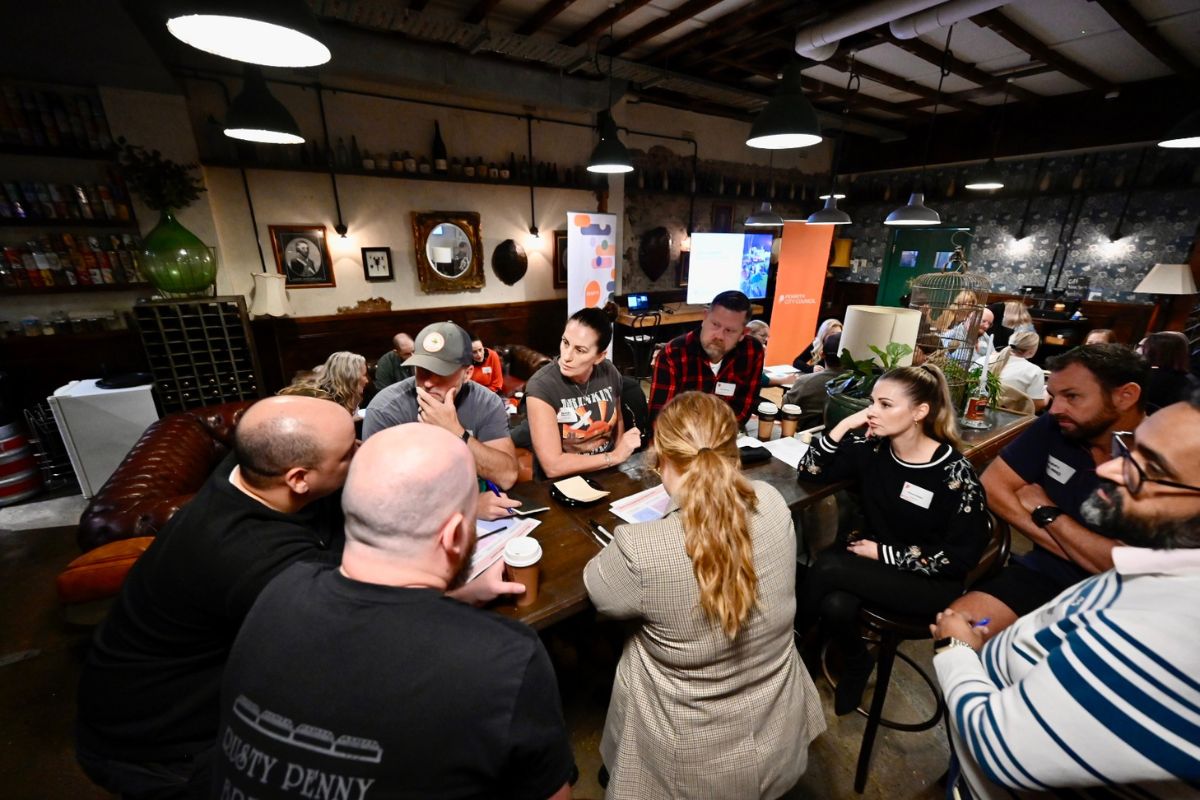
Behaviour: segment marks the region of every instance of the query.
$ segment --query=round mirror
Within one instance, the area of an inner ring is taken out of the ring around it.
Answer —
[[[429,234],[426,244],[426,255],[434,270],[442,276],[448,278],[457,278],[465,273],[471,267],[473,256],[472,246],[466,232],[454,223],[442,223],[435,226]]]

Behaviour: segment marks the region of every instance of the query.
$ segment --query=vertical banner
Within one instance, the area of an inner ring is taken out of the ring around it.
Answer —
[[[567,263],[568,283],[567,312],[568,316],[585,307],[603,307],[615,290],[616,272],[616,215],[588,212],[567,212]]]
[[[767,365],[790,364],[811,342],[817,328],[821,299],[835,225],[808,225],[802,222],[786,222],[784,228],[780,251],[775,293],[770,323],[771,331],[765,361]]]

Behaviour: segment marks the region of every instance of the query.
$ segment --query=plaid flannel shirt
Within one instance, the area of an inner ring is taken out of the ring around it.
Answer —
[[[745,335],[724,359],[717,375],[713,374],[708,357],[701,348],[699,331],[692,331],[670,341],[658,356],[653,373],[649,405],[650,419],[654,420],[661,409],[676,394],[691,390],[717,394],[717,383],[731,383],[734,387],[733,395],[722,397],[731,407],[738,419],[740,425],[745,425],[754,409],[761,383],[764,360],[764,351],[760,341]]]

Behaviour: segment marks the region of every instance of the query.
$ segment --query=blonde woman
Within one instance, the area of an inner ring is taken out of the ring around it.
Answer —
[[[1025,332],[1037,333],[1028,308],[1020,301],[1006,301],[1003,308],[1002,326],[1011,330],[1010,339],[1013,334]]]
[[[825,728],[815,688],[793,645],[796,542],[789,509],[779,493],[765,483],[748,481],[740,472],[737,419],[721,397],[686,391],[667,404],[657,418],[653,455],[672,503],[668,514],[660,521],[616,527],[613,542],[586,566],[583,577],[593,603],[604,616],[638,620],[641,626],[627,641],[619,663],[600,750],[611,777],[606,798],[652,800],[686,797],[777,798],[792,787],[806,768],[808,743]]]
[[[823,344],[826,338],[834,334],[840,334],[844,327],[838,319],[830,318],[821,323],[812,342],[793,362],[793,367],[805,373],[810,373],[823,370],[824,358]]]
[[[803,480],[857,481],[865,524],[865,537],[838,543],[821,552],[805,578],[803,620],[810,625],[819,621],[846,658],[835,694],[835,711],[839,716],[852,712],[859,704],[874,663],[859,635],[857,616],[862,603],[916,616],[933,616],[961,594],[966,574],[977,564],[989,538],[985,494],[971,463],[956,448],[961,444],[945,378],[937,366],[927,365],[891,369],[876,382],[869,407],[843,420],[812,444],[798,465]],[[868,430],[865,438],[850,433],[864,426]]]
[[[339,351],[330,355],[324,364],[316,368],[309,376],[293,382],[292,386],[280,392],[280,394],[305,394],[311,396],[323,396],[344,407],[353,415],[357,413],[366,386],[369,381],[365,358],[358,354],[346,351]]]
[[[1045,375],[1042,369],[1030,361],[1036,354],[1040,343],[1040,338],[1034,330],[1018,331],[1010,336],[1008,346],[997,354],[994,363],[1001,364],[999,378],[1002,385],[1011,387],[1021,392],[1032,400],[1036,411],[1044,410],[1048,402],[1045,387]]]

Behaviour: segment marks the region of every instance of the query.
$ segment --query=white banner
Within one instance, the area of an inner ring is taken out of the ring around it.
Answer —
[[[568,301],[567,310],[568,316],[585,307],[603,307],[615,290],[617,260],[615,215],[590,212],[567,212],[568,237],[567,242]]]

